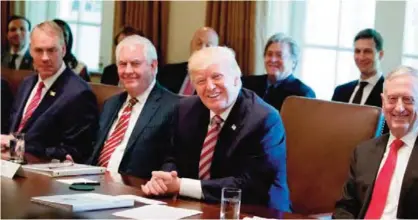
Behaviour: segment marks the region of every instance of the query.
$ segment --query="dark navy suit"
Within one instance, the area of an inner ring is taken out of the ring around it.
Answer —
[[[180,97],[166,90],[156,83],[149,96],[142,110],[129,139],[119,169],[119,173],[123,174],[127,174],[143,178],[151,178],[151,172],[160,169],[165,158],[170,141],[170,125],[175,107],[178,102]],[[105,103],[100,119],[100,129],[97,141],[92,158],[88,163],[96,165],[106,139],[114,121],[118,119],[118,113],[123,105],[127,98],[127,91],[109,98]]]
[[[167,64],[165,65],[160,68],[159,71],[157,75],[157,79],[162,86],[163,86],[172,92],[178,94],[188,73],[187,68],[188,62],[181,62],[183,63]]]
[[[2,78],[1,81],[1,134],[8,134],[9,132],[10,115],[10,111],[12,107],[13,99],[14,98],[9,85],[7,81],[6,80]]]
[[[243,85],[244,87],[253,91],[265,101],[280,111],[284,101],[288,96],[300,96],[304,97],[315,98],[316,96],[313,90],[308,86],[298,79],[293,76],[293,73],[285,79],[278,82],[274,85],[269,86],[268,77],[267,73],[266,75],[251,76],[243,77]]]
[[[281,118],[277,111],[258,97],[254,92],[242,89],[231,111],[220,132],[218,141],[216,145],[210,172],[211,179],[201,181],[204,200],[211,202],[219,202],[221,197],[221,189],[228,186],[242,189],[242,202],[247,203],[264,205],[284,211],[290,211],[289,191],[287,183],[286,162],[286,149],[285,132]],[[166,171],[177,170],[180,177],[198,179],[198,170],[201,150],[208,128],[210,112],[197,96],[181,99],[173,125],[172,150],[162,169]]]
[[[89,85],[69,69],[67,67],[62,74],[55,81],[47,92],[30,118],[26,123],[22,130],[25,135],[26,152],[27,152],[39,158],[48,159],[48,160],[53,158],[63,160],[67,154],[71,155],[75,162],[82,163],[89,157],[91,153],[97,127],[98,117],[98,111],[96,99]],[[16,95],[11,114],[11,131],[17,131],[22,117],[25,106],[32,90],[38,81],[38,75],[33,75],[25,79],[21,84]]]
[[[19,68],[19,70],[33,70],[33,60],[28,49],[25,53],[21,61]],[[12,54],[10,53],[10,49],[7,48],[5,51],[3,51],[1,58],[1,65],[4,67],[8,68],[8,66],[12,59]]]
[[[103,84],[116,85],[116,87],[119,83],[119,78],[118,74],[117,65],[115,64],[110,64],[104,68],[103,73],[101,77],[101,83]]]

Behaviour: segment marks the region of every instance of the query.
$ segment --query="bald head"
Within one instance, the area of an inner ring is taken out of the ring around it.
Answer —
[[[217,46],[218,46],[219,40],[218,34],[217,34],[215,30],[209,27],[202,27],[197,30],[194,34],[190,47],[190,52],[191,54],[196,51],[206,47]]]

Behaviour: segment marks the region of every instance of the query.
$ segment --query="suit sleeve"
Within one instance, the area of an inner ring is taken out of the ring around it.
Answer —
[[[235,175],[223,178],[207,180],[202,180],[202,190],[205,200],[215,202],[220,200],[221,196],[221,188],[226,187],[241,188],[243,193],[242,198],[243,202],[258,203],[264,203],[268,202],[270,207],[274,207],[284,211],[289,211],[289,198],[286,175],[286,159],[285,136],[284,129],[279,115],[275,112],[266,117],[262,123],[254,128],[253,134],[248,135],[248,141],[253,140],[248,148],[247,155],[243,155],[244,167]]]
[[[1,80],[1,133],[4,134],[8,134],[9,132],[10,124],[10,115],[13,102],[13,95],[9,86],[9,85],[6,80],[2,79]]]
[[[65,112],[66,116],[62,117],[61,126],[62,132],[62,138],[60,142],[60,146],[47,147],[45,150],[47,157],[55,158],[63,160],[67,154],[71,155],[75,162],[80,163],[84,163],[88,158],[91,155],[98,125],[98,111],[96,99],[92,91],[90,90],[85,90],[72,99],[68,101],[67,109]]]
[[[351,161],[349,175],[348,179],[343,187],[342,198],[336,202],[335,210],[332,217],[339,219],[347,218],[352,219],[358,218],[357,217],[361,208],[361,205],[356,195],[356,159],[357,149],[352,156]]]

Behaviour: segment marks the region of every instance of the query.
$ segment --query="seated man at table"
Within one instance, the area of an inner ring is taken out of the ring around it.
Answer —
[[[100,129],[93,155],[89,163],[105,167],[112,173],[119,173],[131,175],[143,178],[150,178],[152,171],[160,168],[164,161],[166,149],[170,142],[170,123],[174,108],[179,100],[179,96],[170,92],[161,86],[156,82],[157,66],[158,68],[157,53],[155,47],[148,39],[137,35],[128,36],[118,44],[116,50],[116,56],[118,72],[121,83],[126,91],[112,97],[106,101],[100,119]]]
[[[30,51],[37,74],[27,77],[21,84],[16,94],[11,113],[10,132],[25,133],[25,146],[28,157],[35,156],[36,161],[56,159],[60,160],[69,159],[79,163],[84,163],[91,154],[98,120],[98,111],[96,99],[89,85],[66,67],[63,61],[65,50],[64,36],[61,28],[55,22],[47,21],[36,26],[31,35]],[[9,136],[1,135],[2,152],[7,148]],[[8,154],[6,150],[2,155],[2,159],[8,159]]]
[[[353,154],[348,179],[343,189],[342,197],[336,204],[336,208],[333,217],[339,218],[394,219],[418,219],[418,213],[418,108],[418,70],[408,67],[401,66],[388,74],[384,82],[383,91],[381,95],[383,112],[390,131],[389,133],[361,144],[356,149]]]
[[[195,52],[189,60],[190,77],[198,95],[185,98],[181,100],[173,121],[172,148],[161,171],[153,171],[151,180],[141,187],[145,195],[178,194],[211,202],[218,202],[221,198],[221,191],[223,187],[232,187],[242,189],[242,203],[265,205],[283,211],[289,211],[290,205],[286,169],[286,148],[285,133],[280,115],[275,109],[266,103],[253,92],[242,88],[241,77],[241,71],[236,61],[234,52],[226,47],[208,47]]]

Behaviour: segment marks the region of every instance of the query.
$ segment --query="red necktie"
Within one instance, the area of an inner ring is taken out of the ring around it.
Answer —
[[[190,79],[191,78],[187,76],[183,84],[182,89],[180,93],[182,94],[180,95],[185,95],[189,96],[194,94],[194,88],[192,83]]]
[[[210,178],[210,169],[213,156],[218,137],[223,120],[220,116],[216,115],[212,118],[210,127],[205,138],[201,153],[199,165],[199,178],[203,180],[206,180]]]
[[[131,98],[129,101],[128,105],[124,108],[122,114],[118,120],[115,128],[110,136],[109,136],[104,145],[98,160],[98,165],[103,167],[107,167],[109,161],[111,156],[116,148],[122,141],[124,137],[129,124],[129,121],[133,106],[139,101],[135,98]]]
[[[399,139],[395,139],[392,143],[389,150],[389,154],[386,159],[386,160],[379,173],[375,182],[371,199],[367,212],[364,219],[380,219],[383,213],[387,199],[389,189],[393,174],[395,170],[397,159],[397,155],[399,148],[403,146],[404,143]]]
[[[38,84],[36,92],[29,104],[21,120],[18,128],[18,132],[21,132],[26,123],[32,115],[38,106],[41,100],[42,93],[42,89],[43,89],[45,85],[44,84],[41,80]]]

